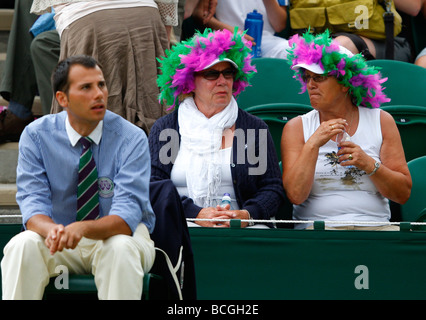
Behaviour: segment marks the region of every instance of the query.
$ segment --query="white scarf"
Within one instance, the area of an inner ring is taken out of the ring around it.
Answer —
[[[199,111],[192,97],[188,97],[179,105],[178,112],[178,121],[181,140],[180,152],[188,153],[188,158],[190,161],[186,175],[187,188],[189,196],[197,206],[206,207],[212,206],[212,202],[221,183],[221,165],[219,153],[221,148],[223,131],[233,126],[238,116],[238,106],[233,96],[229,105],[222,111],[209,118]]]

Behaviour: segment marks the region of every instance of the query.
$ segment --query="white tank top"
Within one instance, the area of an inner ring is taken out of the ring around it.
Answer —
[[[341,166],[337,161],[337,142],[330,140],[320,148],[315,171],[314,183],[308,199],[300,205],[294,205],[293,218],[297,220],[334,221],[377,221],[379,226],[381,222],[388,222],[390,218],[390,212],[388,200],[381,195],[364,171],[354,167],[350,168]],[[358,145],[371,157],[380,162],[379,156],[382,143],[382,137],[380,121],[380,110],[359,107],[359,122],[357,130],[350,140]],[[305,143],[320,125],[318,111],[314,110],[302,116]],[[296,229],[306,228],[309,224],[296,224]],[[342,226],[342,224],[326,224],[330,226]]]

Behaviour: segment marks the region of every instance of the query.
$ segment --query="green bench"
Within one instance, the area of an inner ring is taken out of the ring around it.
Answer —
[[[55,277],[51,278],[49,283],[45,290],[44,299],[51,299],[66,298],[72,295],[79,298],[84,296],[85,299],[91,298],[92,299],[97,299],[97,290],[94,279],[93,275],[89,274],[83,275],[69,275],[68,284],[68,288],[57,288],[55,285]],[[143,289],[142,300],[149,300],[150,296],[150,286],[153,279],[161,280],[160,276],[150,273],[145,274],[143,281]]]

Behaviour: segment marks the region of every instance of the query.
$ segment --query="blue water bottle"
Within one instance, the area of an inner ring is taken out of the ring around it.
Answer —
[[[262,56],[261,49],[261,43],[263,28],[263,19],[262,14],[258,13],[257,10],[253,10],[253,12],[247,14],[247,17],[245,21],[245,25],[244,27],[246,31],[248,29],[247,34],[253,37],[256,44],[252,48],[253,56],[254,58],[258,58]]]
[[[279,5],[282,6],[288,6],[289,4],[289,0],[277,0]]]

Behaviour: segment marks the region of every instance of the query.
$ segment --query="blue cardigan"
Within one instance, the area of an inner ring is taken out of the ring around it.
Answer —
[[[231,172],[237,201],[240,208],[248,210],[253,219],[269,219],[276,214],[279,208],[284,202],[285,197],[278,160],[273,141],[269,130],[267,130],[267,142],[266,170],[264,174],[260,175],[249,174],[249,168],[255,168],[259,166],[259,163],[251,164],[248,158],[248,154],[254,154],[249,149],[255,147],[255,156],[264,156],[259,154],[259,135],[260,129],[267,129],[267,125],[260,119],[250,114],[243,110],[239,109],[235,129],[242,129],[245,134],[245,142],[244,153],[245,159],[244,164],[237,160],[238,152],[241,152],[241,147],[237,146],[242,143],[237,141],[237,133],[234,137],[233,144],[233,163],[231,163]],[[171,171],[178,152],[181,138],[179,133],[178,118],[178,113],[177,110],[157,120],[154,124],[149,135],[149,143],[151,158],[151,181],[170,179]],[[185,196],[181,196],[186,218],[195,218],[202,208],[194,204],[193,200]],[[164,158],[164,151],[168,151],[167,155],[173,160],[164,164],[160,161],[160,149]],[[254,143],[249,143],[248,139],[247,129],[254,129],[255,135]],[[169,135],[174,132],[174,139]],[[172,129],[169,131],[162,131],[166,129]],[[160,137],[161,131],[164,134]]]

